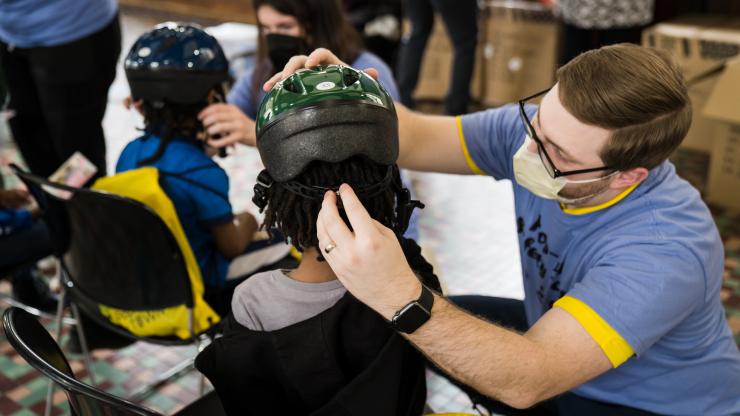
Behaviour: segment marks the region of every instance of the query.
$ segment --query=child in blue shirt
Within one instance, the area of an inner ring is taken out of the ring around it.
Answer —
[[[36,213],[24,207],[30,202],[29,194],[20,190],[8,190],[0,189],[0,270],[6,270],[12,273],[11,279],[14,298],[25,304],[47,311],[51,311],[55,309],[57,299],[51,293],[47,285],[36,272],[33,262],[51,254],[51,242],[46,225],[37,219]],[[3,177],[0,176],[0,185]]]
[[[148,166],[159,169],[161,187],[172,201],[184,231],[199,265],[206,289],[205,299],[221,316],[228,312],[231,294],[238,280],[225,282],[230,260],[252,249],[250,245],[257,229],[255,217],[246,212],[234,214],[228,198],[229,182],[226,172],[211,159],[215,152],[202,141],[203,127],[196,115],[210,103],[224,96],[223,83],[228,79],[228,63],[217,41],[198,27],[186,24],[166,23],[139,37],[126,58],[125,67],[133,98],[144,117],[144,134],[127,145],[117,162],[116,173]]]

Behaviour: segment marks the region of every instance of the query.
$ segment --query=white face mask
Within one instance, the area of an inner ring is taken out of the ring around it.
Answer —
[[[548,172],[538,154],[531,152],[527,149],[532,140],[529,136],[526,136],[524,142],[513,157],[513,165],[516,182],[536,195],[546,199],[556,200],[562,203],[569,204],[577,203],[594,197],[603,192],[601,191],[594,194],[572,199],[566,198],[559,196],[559,192],[568,184],[580,184],[597,182],[611,177],[618,173],[618,171],[603,177],[581,180],[569,180],[563,177],[553,178]]]

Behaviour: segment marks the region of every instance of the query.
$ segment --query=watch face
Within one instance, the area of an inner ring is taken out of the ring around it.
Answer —
[[[430,313],[417,303],[415,302],[408,305],[397,314],[393,319],[393,323],[397,330],[406,333],[412,333],[427,321],[430,317]]]

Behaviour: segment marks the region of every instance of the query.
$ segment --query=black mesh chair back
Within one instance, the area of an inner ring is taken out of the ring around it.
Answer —
[[[3,316],[3,327],[8,341],[20,356],[26,360],[30,365],[64,389],[68,399],[72,413],[81,416],[95,416],[99,415],[122,416],[136,415],[143,416],[157,416],[157,413],[88,385],[76,379],[66,358],[56,342],[35,317],[21,309],[14,307],[6,310]]]
[[[130,311],[158,310],[179,305],[193,306],[193,297],[185,261],[180,248],[172,233],[163,220],[147,206],[135,200],[94,190],[75,188],[53,183],[15,168],[16,173],[34,195],[41,193],[41,197],[49,207],[52,201],[63,205],[69,228],[69,238],[68,249],[62,258],[62,263],[72,284],[68,288],[73,301],[94,318],[99,314],[98,304]],[[69,193],[67,198],[57,196],[59,191]]]

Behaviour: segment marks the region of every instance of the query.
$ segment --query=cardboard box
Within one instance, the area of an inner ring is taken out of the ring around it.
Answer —
[[[444,100],[451,82],[452,66],[454,55],[454,50],[442,19],[437,15],[434,26],[426,47],[420,70],[418,83],[413,96],[418,100]],[[479,41],[476,51],[476,59],[473,76],[470,87],[470,93],[473,100],[480,100],[483,90],[481,77],[482,73],[482,51]],[[483,19],[479,25],[479,36],[486,30],[482,25]],[[407,20],[405,33],[409,33],[410,25]]]
[[[669,52],[682,69],[689,85],[689,93],[694,110],[691,130],[682,143],[682,147],[709,153],[713,151],[713,140],[716,123],[706,118],[702,112],[710,92],[714,90],[718,77],[711,75],[717,67],[727,60],[740,54],[740,19],[721,16],[702,15],[698,16],[685,16],[666,23],[661,23],[646,29],[643,33],[642,40],[643,45],[657,48]]]
[[[486,36],[483,44],[485,61],[484,67],[485,79],[485,91],[483,101],[486,105],[497,106],[516,101],[526,96],[547,88],[553,84],[558,55],[559,25],[550,11],[539,3],[520,1],[491,1],[486,4]]]
[[[706,198],[710,202],[726,207],[740,210],[740,58],[727,64],[717,80],[709,96],[703,109],[703,115],[715,123],[714,137],[710,164]]]

